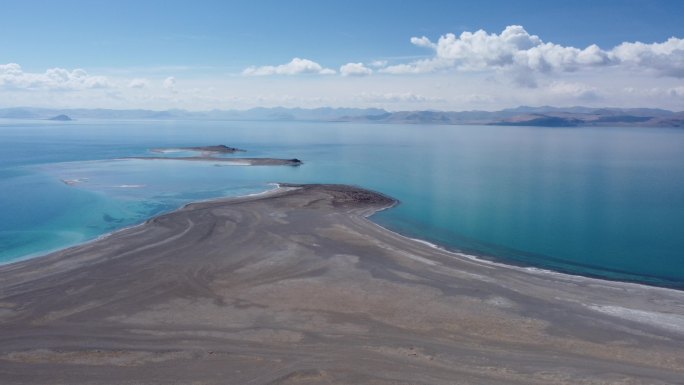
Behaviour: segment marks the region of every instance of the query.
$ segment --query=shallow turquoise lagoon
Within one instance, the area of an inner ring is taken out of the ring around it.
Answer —
[[[573,273],[684,288],[684,130],[649,128],[559,128],[399,125],[292,122],[254,122],[78,121],[65,123],[3,120],[0,124],[0,261],[9,262],[82,242],[176,208],[190,201],[255,193],[272,188],[271,182],[320,183],[348,183],[374,189],[400,199],[401,205],[373,216],[375,222],[406,235],[421,238],[455,250],[506,262]],[[212,162],[155,161],[120,159],[130,156],[150,156],[149,148],[211,145],[224,144],[249,150],[235,156],[298,158],[306,163],[299,167],[252,167],[223,165]]]

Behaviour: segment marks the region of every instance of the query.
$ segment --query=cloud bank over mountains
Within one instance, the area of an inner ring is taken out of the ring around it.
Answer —
[[[283,64],[253,65],[236,72],[206,73],[201,69],[188,73],[129,73],[109,71],[94,76],[82,69],[51,68],[41,72],[26,71],[17,63],[0,64],[0,95],[6,104],[11,100],[24,104],[83,103],[105,107],[115,104],[124,107],[143,106],[157,108],[220,108],[228,104],[239,107],[270,106],[278,105],[312,107],[327,105],[334,106],[379,107],[394,109],[431,108],[440,109],[497,109],[523,104],[544,104],[551,103],[567,105],[591,103],[616,106],[647,106],[677,109],[684,101],[684,39],[673,37],[661,42],[624,42],[608,49],[594,44],[579,48],[545,41],[518,25],[509,25],[498,34],[485,31],[447,33],[434,40],[425,36],[413,36],[410,41],[423,56],[406,59],[378,56],[363,61],[352,57],[340,63],[296,57]],[[57,92],[70,95],[56,98]]]
[[[331,75],[337,73],[334,70],[322,67],[321,65],[313,61],[307,59],[303,59],[295,57],[288,63],[275,66],[252,66],[243,70],[242,74],[248,76],[288,75],[309,74]]]
[[[522,26],[514,25],[507,27],[499,34],[479,30],[475,32],[464,32],[457,36],[451,33],[441,36],[436,43],[424,36],[411,38],[412,44],[432,50],[435,54],[432,58],[386,67],[383,71],[389,73],[421,73],[453,68],[458,70],[475,71],[505,69],[514,69],[545,73],[557,71],[570,72],[604,66],[622,66],[634,70],[645,69],[664,76],[684,77],[684,40],[673,37],[662,43],[625,42],[609,50],[605,50],[593,44],[581,49],[543,41],[540,37],[528,33]]]
[[[365,76],[373,74],[373,70],[367,67],[362,63],[348,63],[340,67],[340,74],[343,76]]]
[[[430,73],[442,70],[482,71],[507,69],[540,73],[571,72],[605,66],[620,66],[634,70],[648,70],[657,75],[684,78],[684,40],[673,37],[662,43],[625,42],[609,50],[605,50],[594,44],[582,49],[543,41],[539,36],[528,33],[522,26],[512,25],[507,27],[499,34],[479,30],[475,32],[463,32],[458,36],[452,33],[443,34],[435,43],[425,36],[410,38],[411,43],[418,47],[426,48],[434,52],[431,57],[406,63],[381,66],[379,72],[389,74],[411,74]],[[309,73],[326,74],[335,73],[331,70],[325,72],[321,65],[310,60],[295,58],[290,63],[278,66],[250,67],[242,73],[246,75],[288,75]],[[340,75],[370,75],[373,71],[362,63],[347,63],[340,68]]]
[[[25,72],[19,64],[13,63],[0,64],[0,89],[19,90],[53,90],[72,91],[86,89],[108,88],[112,86],[107,77],[101,76],[92,76],[82,69],[66,70],[68,69],[56,68],[49,69],[42,73],[35,73]]]

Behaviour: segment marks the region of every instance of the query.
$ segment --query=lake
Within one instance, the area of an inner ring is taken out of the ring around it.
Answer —
[[[314,122],[94,121],[55,122],[0,119],[0,262],[9,262],[38,255],[95,238],[197,200],[255,193],[273,188],[273,182],[354,184],[379,191],[402,201],[399,206],[372,216],[373,221],[403,234],[429,241],[450,249],[498,261],[584,275],[684,288],[684,130],[665,128],[568,128],[367,124]],[[151,156],[149,148],[224,144],[248,150],[235,156],[303,159],[303,166],[231,166],[214,162],[161,161],[122,159],[131,156]]]

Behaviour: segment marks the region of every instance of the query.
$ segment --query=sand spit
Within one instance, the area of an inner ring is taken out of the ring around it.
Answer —
[[[403,237],[370,222],[364,217],[395,203],[392,199],[360,188],[335,185],[284,185],[274,193],[197,203],[96,241],[31,260],[0,266],[0,381],[4,384],[146,383],[255,384],[500,384],[676,384],[684,380],[684,292],[673,290],[538,272],[479,262]]]
[[[279,165],[294,166],[299,166],[304,163],[300,160],[295,158],[291,159],[267,158],[220,158],[208,156],[178,157],[163,157],[150,156],[146,157],[128,157],[122,159],[153,160],[178,161],[190,161],[213,162],[217,164],[252,166],[275,166]]]

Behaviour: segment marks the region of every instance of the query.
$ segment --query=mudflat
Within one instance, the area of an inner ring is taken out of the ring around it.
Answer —
[[[153,384],[329,384],[334,383],[355,384],[674,384],[684,382],[684,292],[675,290],[551,273],[491,263],[448,252],[401,236],[369,222],[366,216],[397,203],[391,198],[356,187],[333,185],[284,185],[276,191],[255,196],[196,203],[102,239],[38,258],[0,267],[0,382],[4,384],[148,383]]]

